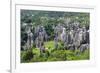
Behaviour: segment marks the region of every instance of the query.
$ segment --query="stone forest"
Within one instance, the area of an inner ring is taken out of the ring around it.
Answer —
[[[48,11],[30,10],[21,10],[21,14],[20,12],[21,17],[20,22],[21,20],[21,44],[20,55],[21,63],[39,62],[43,62],[60,61],[65,61],[82,60],[89,60],[90,55],[89,54],[90,48],[89,31],[90,17],[89,13],[75,12],[70,12],[52,11]]]

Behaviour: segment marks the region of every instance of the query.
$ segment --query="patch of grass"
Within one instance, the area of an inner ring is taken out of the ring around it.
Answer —
[[[51,49],[52,48],[54,48],[54,41],[48,41],[50,42],[45,42],[44,44],[45,48]],[[50,47],[51,48],[49,48],[49,47]]]
[[[39,48],[32,48],[32,53],[36,56],[40,56],[40,52]]]

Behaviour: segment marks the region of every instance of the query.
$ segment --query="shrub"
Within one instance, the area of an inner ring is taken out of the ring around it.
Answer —
[[[58,45],[58,50],[60,50],[64,49],[64,46],[61,44]]]
[[[22,51],[21,54],[21,60],[22,62],[26,62],[32,59],[33,58],[33,54],[31,50],[30,49],[26,51]]]
[[[57,59],[58,61],[62,60],[66,60],[66,55],[64,51],[65,50],[57,50],[53,52],[52,52],[50,56]]]
[[[48,58],[44,57],[40,56],[42,57],[34,56],[34,58],[32,58],[30,62],[43,62],[47,60],[47,59]]]
[[[32,48],[32,50],[30,49],[31,50],[21,51],[21,62],[38,62],[51,61],[65,61],[68,60],[66,61],[77,60],[82,60],[89,59],[89,49],[84,51],[82,54],[79,50],[72,51],[70,50],[61,50],[63,49],[57,50],[50,47],[47,49],[46,49],[44,53],[40,53],[40,52],[39,48]]]
[[[37,56],[40,56],[40,49],[38,48],[33,48],[32,51],[33,54]]]

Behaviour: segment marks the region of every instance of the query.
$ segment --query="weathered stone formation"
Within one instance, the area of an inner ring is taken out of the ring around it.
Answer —
[[[24,29],[24,31],[25,35],[24,35],[26,38],[24,42],[26,43],[22,46],[24,50],[32,48],[33,44],[33,35],[32,30],[33,28],[31,22],[30,24],[28,23],[23,23],[22,26]]]
[[[85,50],[89,49],[89,44],[81,44],[80,48],[80,52],[84,52]]]
[[[87,49],[89,49],[89,29],[86,29],[86,26],[81,26],[81,28],[79,22],[75,22],[70,24],[69,25],[69,27],[68,25],[67,23],[67,25],[68,27],[64,26],[63,24],[58,24],[58,25],[54,27],[54,45],[56,49],[58,48],[59,44],[59,42],[62,42],[64,47],[64,48],[61,49],[77,50],[81,50],[79,51],[82,52]],[[26,29],[25,30],[27,38],[26,42],[25,40],[25,45],[22,47],[25,49],[29,49],[33,47],[33,43],[37,49],[38,47],[42,53],[45,49],[44,42],[45,42],[47,41],[49,36],[48,36],[44,27],[40,25],[36,26],[34,30],[33,29],[32,24],[26,24],[22,26]],[[33,31],[35,32],[32,32]]]
[[[66,30],[63,26],[61,36],[61,40],[62,42],[66,42]]]
[[[60,25],[62,24],[58,24],[58,26],[54,27],[54,36],[55,48],[57,49],[58,48],[58,44],[62,37],[63,38],[64,36],[65,34],[64,33],[65,29],[63,29],[64,28]],[[64,30],[62,36],[61,38],[62,29],[63,30]],[[63,39],[62,40],[65,41]]]
[[[44,44],[44,42],[46,42],[48,38],[48,35],[47,35],[44,27],[42,26],[36,26],[34,30],[33,29],[32,24],[30,24],[24,23],[23,26],[25,30],[24,30],[26,34],[25,36],[27,36],[26,40],[24,45],[22,46],[24,50],[29,49],[31,49],[33,46],[34,45],[37,47],[35,48],[39,48],[41,52],[42,51],[45,49]],[[34,32],[32,32],[33,30]],[[34,33],[34,35],[32,34]]]
[[[56,26],[54,29],[54,33],[55,35],[54,40],[55,44],[55,48],[57,48],[59,40],[64,43],[64,47],[68,46],[67,47],[67,49],[71,50],[75,50],[79,49],[81,52],[85,50],[85,49],[89,49],[89,29],[87,30],[85,26],[81,27],[80,27],[78,22],[73,22],[75,23],[69,24],[69,27],[65,28],[64,26],[60,25]],[[69,30],[66,30],[67,29]]]
[[[42,26],[37,26],[35,29],[35,35],[36,35],[35,39],[36,37],[35,41],[36,47],[40,49],[40,51],[41,51],[45,50],[44,43],[46,40],[47,42],[47,35],[44,27]]]
[[[54,38],[54,42],[56,43],[54,43],[56,50],[58,47],[58,42],[59,38],[58,37],[58,33],[55,33]]]
[[[27,49],[28,49],[32,48],[33,44],[33,37],[32,28],[32,24],[30,24],[26,26],[26,30],[28,38],[27,39]]]

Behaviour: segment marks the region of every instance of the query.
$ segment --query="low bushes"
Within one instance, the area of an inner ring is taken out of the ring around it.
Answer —
[[[89,59],[89,49],[86,50],[82,53],[78,50],[73,51],[69,50],[62,49],[65,48],[61,45],[57,46],[60,48],[58,49],[54,49],[56,48],[52,47],[52,45],[54,43],[50,42],[51,43],[52,43],[50,46],[48,45],[47,44],[48,47],[45,48],[48,48],[44,50],[46,51],[41,53],[39,48],[34,48],[34,47],[31,49],[25,51],[21,51],[21,62],[25,62],[23,63],[28,62],[38,62],[53,61],[65,61],[80,60],[85,60]]]
[[[26,62],[30,61],[33,57],[33,55],[32,50],[28,50],[24,51],[21,51],[21,62]]]
[[[37,53],[37,50],[33,50],[36,52],[33,52],[33,53],[29,51],[25,52],[23,52],[21,58],[23,63],[24,62],[38,62],[51,61],[65,61],[78,60],[82,60],[89,59],[89,53],[87,49],[84,53],[80,53],[78,56],[77,53],[74,52],[69,50],[55,50],[52,52],[45,51],[47,52],[44,53],[39,53],[39,50]]]

